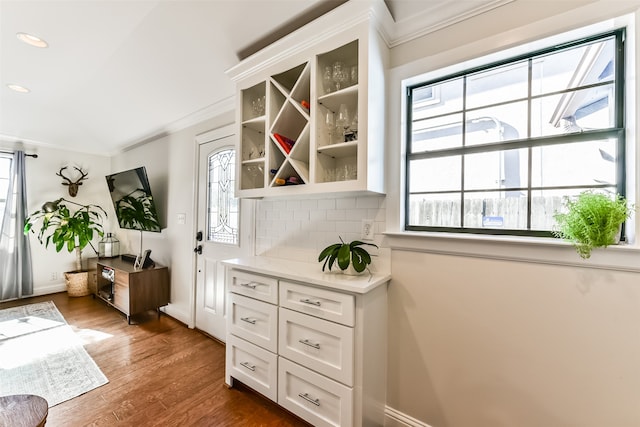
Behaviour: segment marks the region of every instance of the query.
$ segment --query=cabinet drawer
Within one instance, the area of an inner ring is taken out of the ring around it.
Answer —
[[[353,356],[354,336],[353,329],[348,327],[289,310],[281,307],[279,313],[279,354],[291,360],[349,386],[353,386]]]
[[[354,326],[355,322],[355,300],[353,295],[338,292],[284,281],[280,281],[280,305],[291,309],[297,311],[349,326]]]
[[[279,391],[278,403],[285,408],[309,422],[315,426],[353,426],[353,393],[352,389],[302,367],[280,356],[279,361],[278,385]]]
[[[278,280],[273,278],[244,272],[235,270],[230,271],[229,289],[231,292],[240,294],[274,304],[277,304],[278,300]]]
[[[129,315],[129,288],[116,283],[113,288],[114,293],[113,298],[113,304],[122,311]]]
[[[226,350],[226,371],[232,377],[237,379],[274,401],[277,401],[277,355],[232,335],[227,335]]]
[[[272,352],[277,352],[277,306],[250,298],[235,294],[230,294],[230,307],[228,319],[229,332],[235,335],[262,347]]]
[[[126,286],[130,285],[129,284],[129,277],[130,275],[124,272],[121,272],[116,270],[114,277],[115,275],[114,281],[116,284],[120,284]]]

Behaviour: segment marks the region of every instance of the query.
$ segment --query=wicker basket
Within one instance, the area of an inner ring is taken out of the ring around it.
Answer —
[[[75,272],[68,272],[64,273],[67,289],[68,296],[73,297],[78,297],[83,296],[90,295],[91,291],[88,284],[88,271],[77,271]]]

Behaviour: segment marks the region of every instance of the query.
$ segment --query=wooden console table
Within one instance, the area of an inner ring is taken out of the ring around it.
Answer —
[[[131,324],[131,316],[153,309],[157,311],[159,317],[160,313],[159,308],[168,304],[170,298],[169,275],[167,266],[157,266],[141,269],[134,269],[133,264],[123,261],[119,258],[97,259],[96,266],[96,296],[126,315],[128,323]],[[104,271],[111,272],[111,277],[103,276]]]

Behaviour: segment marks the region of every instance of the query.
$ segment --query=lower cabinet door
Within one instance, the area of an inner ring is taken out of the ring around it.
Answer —
[[[259,347],[233,335],[227,335],[226,350],[226,371],[234,378],[238,380],[274,401],[277,401],[277,355]]]
[[[114,292],[113,299],[113,304],[121,311],[128,315],[130,314],[129,299],[129,287],[121,285],[116,283],[113,288]]]
[[[278,381],[278,404],[316,426],[339,426],[348,427],[353,425],[353,389],[314,372],[284,358],[279,356]]]

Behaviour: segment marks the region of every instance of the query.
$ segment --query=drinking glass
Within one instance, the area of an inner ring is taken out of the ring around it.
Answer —
[[[350,126],[350,130],[352,133],[355,140],[357,140],[358,130],[358,116],[357,111],[353,116]]]
[[[325,125],[327,129],[328,135],[328,140],[327,145],[330,145],[334,143],[333,140],[333,136],[335,132],[335,128],[336,126],[334,118],[334,113],[330,111],[327,111],[325,118]]]
[[[333,76],[332,67],[330,66],[326,66],[323,74],[322,81],[323,85],[324,93],[327,94],[331,93],[333,88]]]
[[[337,91],[344,87],[344,86],[349,80],[349,75],[343,62],[337,60],[333,65],[333,72],[332,76]]]
[[[336,126],[343,129],[342,136],[343,134],[343,142],[345,139],[345,134],[351,124],[348,108],[347,108],[346,104],[340,104],[336,121]]]
[[[332,182],[336,181],[336,172],[335,168],[330,168],[325,170],[324,182]]]
[[[252,107],[254,116],[258,117],[264,115],[265,113],[265,96],[260,96],[258,97],[252,101]]]
[[[355,65],[350,68],[351,79],[351,84],[353,85],[357,85],[358,83],[358,67],[359,66]]]

